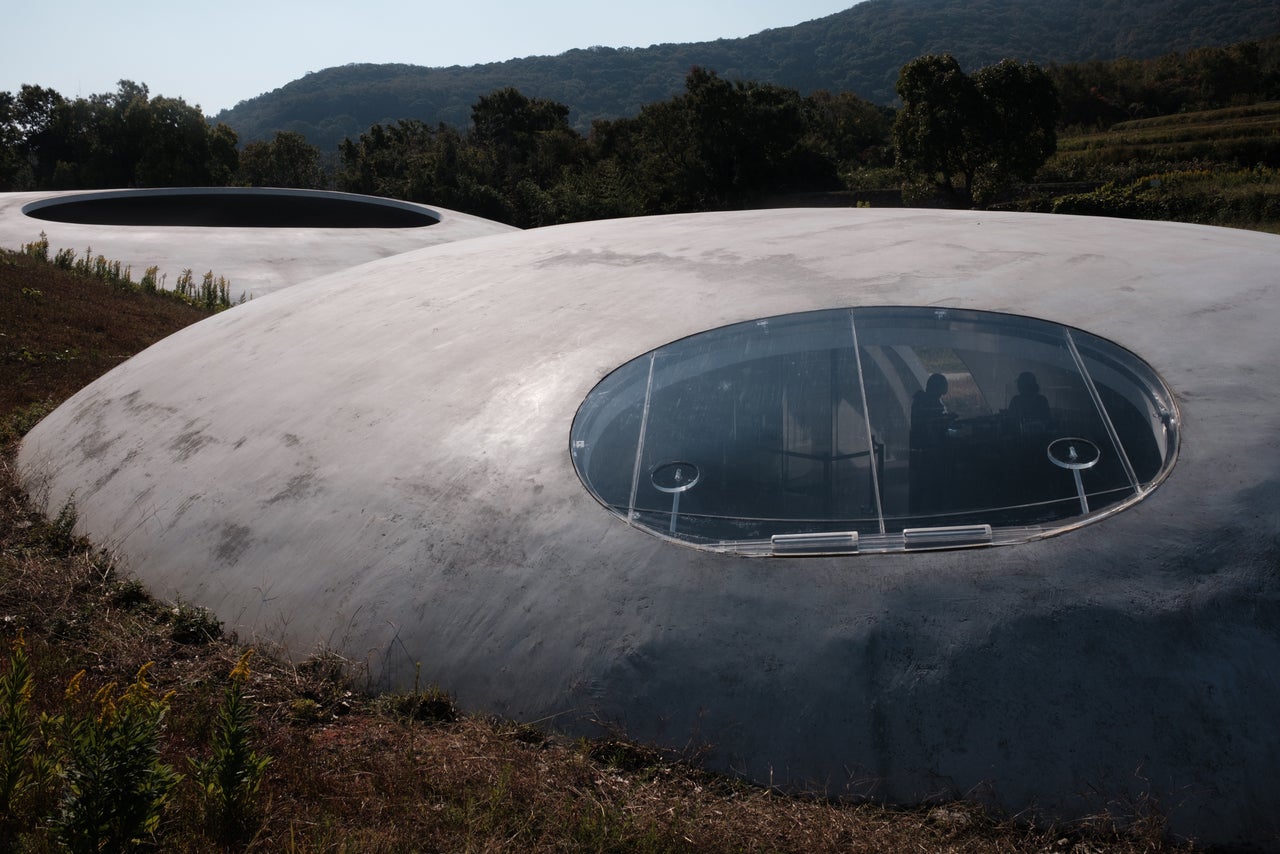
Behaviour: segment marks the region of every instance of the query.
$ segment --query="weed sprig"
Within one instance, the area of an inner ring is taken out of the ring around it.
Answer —
[[[163,276],[157,278],[159,266],[148,267],[139,283],[132,280],[132,268],[117,260],[110,260],[100,254],[94,255],[91,248],[86,248],[82,257],[70,249],[58,249],[50,259],[50,245],[46,233],[41,232],[39,240],[22,245],[22,252],[30,257],[82,276],[96,279],[127,290],[167,296],[212,313],[226,309],[245,301],[243,293],[238,301],[233,301],[230,294],[230,282],[224,277],[215,277],[212,271],[206,272],[199,284],[195,283],[193,271],[185,268],[177,279],[173,289],[165,289]]]
[[[253,712],[243,690],[250,677],[249,660],[254,652],[251,648],[243,654],[231,672],[224,693],[223,702],[216,716],[211,756],[204,760],[189,760],[195,777],[200,786],[208,825],[215,836],[225,843],[242,841],[252,829],[256,799],[267,767],[272,761],[271,757],[259,754],[253,747]]]
[[[127,851],[155,843],[162,819],[184,777],[160,758],[161,735],[174,693],[158,694],[148,677],[153,663],[144,664],[125,689],[110,681],[89,695],[82,669],[68,680],[58,708],[35,717],[31,702],[37,686],[23,635],[19,631],[0,676],[0,848],[11,851],[32,845],[48,831],[68,850],[75,852]],[[254,828],[256,797],[270,759],[254,749],[251,707],[245,696],[250,652],[245,653],[232,671],[215,723],[211,757],[201,760],[189,758],[213,834],[225,844],[240,841]]]

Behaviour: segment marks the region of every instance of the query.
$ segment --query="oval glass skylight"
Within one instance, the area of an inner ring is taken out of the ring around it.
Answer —
[[[965,310],[922,308],[858,308],[799,313],[735,324],[672,342],[622,365],[593,388],[576,415],[570,440],[574,464],[585,485],[606,507],[631,524],[698,547],[756,554],[828,554],[960,547],[1027,541],[1107,515],[1140,499],[1165,477],[1177,454],[1177,417],[1172,397],[1154,371],[1131,352],[1083,331],[1028,317]]]

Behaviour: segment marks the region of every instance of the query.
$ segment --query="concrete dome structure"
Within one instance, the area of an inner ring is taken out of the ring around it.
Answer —
[[[993,213],[830,210],[745,212],[588,223],[455,242],[370,263],[224,312],[164,340],[69,399],[26,437],[18,459],[23,482],[52,511],[74,498],[82,532],[114,548],[153,591],[209,607],[243,637],[269,637],[303,657],[321,643],[368,662],[378,686],[409,686],[417,663],[466,707],[586,733],[603,724],[665,746],[707,745],[711,764],[764,783],[902,802],[969,794],[1065,818],[1154,798],[1175,832],[1211,841],[1275,845],[1280,838],[1280,678],[1280,512],[1280,334],[1280,240],[1271,235],[1177,224]],[[903,306],[1040,319],[1099,336],[1144,361],[1171,395],[1164,425],[1179,432],[1161,474],[1125,505],[1004,546],[790,557],[746,557],[675,540],[659,526],[631,523],[603,505],[575,470],[575,417],[603,380],[640,356],[714,328],[820,310]]]
[[[154,264],[171,288],[184,269],[192,269],[198,280],[207,270],[228,280],[234,299],[244,294],[251,299],[332,272],[415,249],[478,236],[515,231],[513,227],[458,212],[408,202],[329,191],[258,188],[165,188],[161,189],[14,193],[0,193],[0,245],[15,248],[47,235],[52,250],[69,249],[82,255],[87,249],[132,268],[135,282]]]

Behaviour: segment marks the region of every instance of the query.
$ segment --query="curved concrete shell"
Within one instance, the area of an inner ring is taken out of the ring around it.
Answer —
[[[87,250],[132,268],[135,282],[154,264],[170,288],[185,269],[191,269],[198,280],[207,270],[228,280],[233,298],[258,296],[326,274],[415,249],[479,236],[514,231],[513,227],[445,209],[387,199],[326,191],[253,188],[168,188],[162,189],[0,194],[0,245],[15,249],[46,234],[52,251],[70,249],[82,256]]]
[[[379,686],[409,685],[416,661],[466,707],[588,732],[600,723],[666,746],[707,745],[712,764],[762,782],[905,802],[964,794],[1063,817],[1154,800],[1176,831],[1211,841],[1277,844],[1280,817],[1280,631],[1280,334],[1280,238],[1263,234],[1176,224],[1010,214],[844,210],[747,212],[577,224],[443,245],[368,264],[225,312],[164,340],[74,396],[27,436],[18,459],[25,483],[54,511],[74,497],[83,532],[112,545],[155,592],[208,606],[243,636],[268,636],[302,657],[322,643],[369,662]],[[576,475],[568,444],[576,410],[604,375],[651,349],[716,326],[818,308],[905,305],[980,309],[1049,319],[1110,339],[1152,365],[1176,398],[1182,447],[1166,480],[1130,508],[1060,535],[989,548],[793,559],[744,557],[693,548],[629,525],[597,503]]]

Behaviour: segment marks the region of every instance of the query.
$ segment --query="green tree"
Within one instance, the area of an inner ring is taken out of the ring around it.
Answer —
[[[198,186],[211,184],[210,167],[210,128],[200,110],[179,98],[166,98],[157,96],[147,103],[149,132],[145,139],[133,141],[139,144],[142,152],[136,167],[136,181],[139,186]]]
[[[802,102],[796,90],[751,82],[730,82],[705,69],[693,68],[686,81],[685,107],[690,111],[690,122],[700,175],[695,177],[708,207],[738,206],[759,195],[791,189],[800,173],[805,171],[804,157],[799,145],[804,129]]]
[[[235,167],[235,133],[225,125],[211,129],[199,109],[178,98],[150,97],[147,86],[121,79],[117,91],[68,101],[53,90],[24,85],[16,97],[6,96],[0,106],[0,187],[47,188],[67,189],[141,186],[218,185],[227,183]]]
[[[30,85],[22,85],[13,104],[13,125],[21,140],[19,147],[20,154],[30,166],[34,183],[37,188],[51,187],[53,174],[59,160],[65,161],[69,156],[69,134],[59,128],[60,107],[67,102],[56,90]]]
[[[831,93],[821,89],[804,97],[806,135],[804,144],[834,164],[840,173],[859,167],[888,165],[892,163],[892,154],[889,143],[892,111],[865,100],[850,92]]]
[[[238,182],[243,185],[258,187],[279,187],[313,189],[323,187],[324,175],[320,163],[320,150],[309,144],[303,135],[289,131],[277,131],[271,141],[257,141],[246,144],[239,156]]]
[[[1280,98],[1280,35],[1256,41],[1243,42],[1227,47],[1205,47],[1144,60],[1122,59],[1050,66],[1048,71],[1058,89],[1063,108],[1061,123],[1066,127],[1102,128],[1127,119],[1259,102]]]
[[[1020,64],[1007,58],[998,64],[979,69],[972,77],[984,104],[985,138],[981,143],[986,159],[979,167],[974,178],[979,183],[974,189],[979,198],[990,197],[1017,181],[1029,181],[1056,150],[1056,124],[1062,112],[1054,83],[1045,71],[1031,63]]]
[[[816,101],[811,105],[793,89],[750,82],[725,80],[709,70],[695,67],[686,78],[685,93],[669,100],[646,105],[636,118],[595,124],[591,143],[599,159],[612,159],[625,171],[635,176],[645,212],[661,213],[742,207],[770,195],[802,190],[831,189],[838,187],[836,145],[825,140],[828,119],[835,124],[834,111],[823,112]]]
[[[356,140],[346,139],[339,145],[339,166],[334,179],[338,188],[345,191],[423,202],[430,200],[429,189],[425,194],[421,174],[425,170],[427,154],[436,147],[435,131],[420,120],[402,120],[393,125],[374,125]]]
[[[110,96],[95,96],[101,105],[100,122],[109,128],[107,146],[119,165],[119,174],[101,181],[97,186],[112,186],[129,187],[139,185],[138,168],[155,133],[155,118],[148,88],[128,80],[120,80],[117,84],[117,92]]]
[[[10,92],[0,92],[0,192],[16,191],[29,188],[35,182],[23,148],[23,135],[17,120],[17,106],[15,97]]]
[[[639,216],[647,213],[642,204],[642,194],[635,176],[620,166],[615,158],[607,158],[589,164],[581,168],[567,172],[552,190],[555,207],[563,222]]]
[[[210,186],[227,186],[233,182],[239,164],[238,137],[235,131],[227,124],[219,122],[212,130],[208,141],[209,153],[208,168],[209,182]]]
[[[893,137],[897,164],[907,178],[934,182],[951,197],[967,195],[979,165],[985,158],[985,106],[976,86],[951,55],[924,55],[902,67],[897,84],[897,91],[903,103],[893,125]]]
[[[475,213],[467,200],[474,195],[475,182],[465,178],[463,171],[469,158],[465,141],[455,129],[442,124],[433,128],[418,120],[402,120],[393,125],[375,125],[354,141],[346,139],[339,145],[339,164],[335,177],[336,186],[342,190],[440,205]]]
[[[892,129],[897,162],[909,182],[930,183],[964,206],[987,201],[1016,180],[1028,180],[1056,149],[1055,127],[1060,111],[1056,90],[1049,76],[1036,66],[1007,60],[979,71],[973,76],[966,75],[952,55],[924,55],[902,67],[896,88],[903,102]]]
[[[337,184],[341,189],[432,203],[526,227],[577,220],[745,206],[771,194],[839,188],[839,169],[882,156],[888,145],[886,112],[850,95],[801,97],[795,89],[729,80],[697,67],[687,76],[684,94],[642,107],[637,117],[595,122],[585,141],[568,124],[569,108],[557,102],[529,97],[512,88],[495,90],[474,103],[470,130],[464,137],[443,124],[433,129],[416,120],[378,126],[340,145]]]
[[[553,100],[526,97],[516,89],[508,87],[480,97],[472,108],[472,124],[461,168],[476,183],[459,182],[458,190],[464,204],[481,204],[493,213],[494,193],[500,198],[505,209],[499,218],[524,227],[546,225],[558,221],[558,213],[547,191],[560,180],[565,170],[579,167],[586,158],[586,144],[568,123],[569,107]],[[488,188],[479,194],[470,191],[480,187]]]

